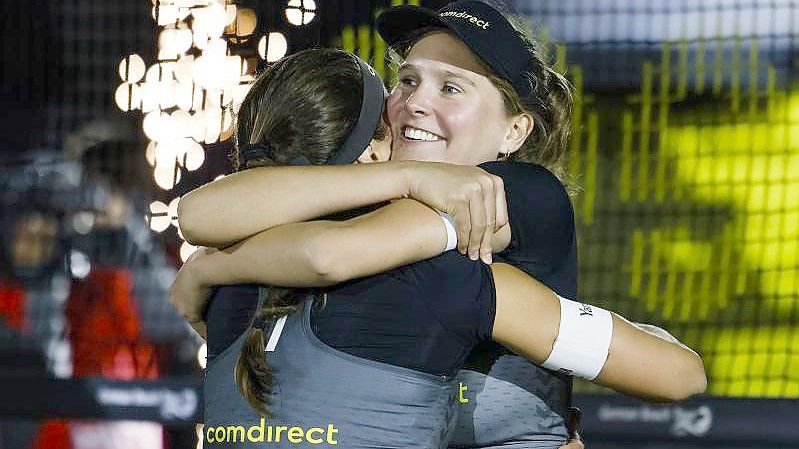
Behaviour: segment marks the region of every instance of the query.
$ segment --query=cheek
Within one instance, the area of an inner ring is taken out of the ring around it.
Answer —
[[[447,125],[452,137],[449,141],[455,151],[450,152],[453,156],[457,153],[458,163],[473,165],[496,159],[497,155],[501,150],[505,126],[501,117],[501,111],[497,111],[484,105],[480,105],[473,107],[461,108],[448,115]]]
[[[449,105],[440,109],[441,114],[438,116],[442,117],[448,132],[453,139],[462,142],[475,144],[485,140],[484,136],[494,134],[496,131],[493,118],[479,104],[473,105],[457,104],[459,105]]]
[[[398,120],[399,115],[402,110],[406,100],[404,93],[399,89],[395,89],[386,101],[386,115],[390,126]]]

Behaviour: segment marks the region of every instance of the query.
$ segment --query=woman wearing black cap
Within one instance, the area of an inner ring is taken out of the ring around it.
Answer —
[[[479,1],[454,2],[437,13],[409,6],[391,9],[377,21],[382,37],[405,58],[398,72],[399,84],[388,101],[388,114],[393,136],[403,136],[393,143],[394,160],[418,159],[423,153],[427,160],[445,160],[456,163],[482,162],[496,158],[535,162],[562,178],[571,118],[571,91],[567,81],[542,60],[533,42],[526,39],[494,8]],[[463,384],[480,393],[461,407],[458,425],[451,442],[459,447],[530,447],[563,434],[567,407],[570,401],[570,377],[542,369],[495,344],[487,343],[475,350],[458,377]],[[509,261],[568,298],[576,295],[577,268],[573,218],[566,210],[562,188],[549,174],[535,166],[509,163],[494,164],[481,166],[504,179],[507,190],[513,242],[497,259]],[[446,143],[437,145],[415,141],[410,130],[420,128],[442,138]],[[444,86],[446,95],[433,93],[437,85]],[[467,153],[458,148],[481,148]]]
[[[522,146],[531,142],[543,143],[533,149],[539,151],[536,160],[556,170],[559,159],[558,149],[563,147],[560,143],[555,125],[567,125],[557,121],[557,115],[565,110],[547,107],[547,102],[539,101],[528,108],[523,107],[522,112],[515,114],[511,113],[517,102],[507,99],[508,88],[503,89],[501,82],[511,86],[509,91],[525,91],[519,79],[497,77],[493,64],[489,70],[479,64],[488,62],[481,54],[479,60],[467,52],[459,55],[456,51],[439,55],[429,55],[425,53],[441,47],[437,45],[424,45],[426,40],[448,38],[452,40],[443,47],[456,47],[459,42],[467,42],[467,38],[455,39],[449,34],[437,33],[422,33],[408,55],[408,61],[416,62],[403,69],[402,84],[389,102],[389,116],[397,121],[406,120],[403,124],[391,123],[395,137],[401,136],[399,149],[409,155],[439,154],[431,159],[474,163],[492,159],[489,154],[513,154]],[[525,268],[562,293],[569,294],[574,287],[573,225],[571,221],[571,209],[560,185],[547,171],[535,166],[510,165],[502,174],[508,188],[512,232],[504,227],[506,243],[512,233],[513,238],[509,249],[502,255],[507,260]],[[297,207],[286,205],[290,209],[288,221],[302,220],[333,211],[337,207],[345,209],[387,198],[393,198],[394,193],[380,198],[381,193],[397,187],[384,166],[365,175],[343,175],[344,171],[320,173],[315,180],[332,193],[317,192],[302,206],[312,209],[318,205],[321,210],[299,212]],[[517,405],[523,408],[509,407],[513,412],[525,414],[532,409],[538,410],[540,403],[535,401],[535,397],[525,393],[535,393],[539,385],[524,384],[531,378],[540,377],[543,371],[525,362],[521,365],[514,356],[489,348],[490,354],[483,368],[491,374],[500,373],[490,378],[490,382],[476,372],[467,373],[466,386],[482,390],[485,396],[495,384],[501,384],[503,395],[522,398]],[[475,428],[473,445],[503,444],[522,439],[534,438],[541,435],[540,418],[537,422],[533,417],[528,423],[517,419],[518,426],[511,429],[497,429],[491,422],[492,416],[479,423],[482,429],[489,429],[490,435],[479,435]],[[500,20],[485,11],[468,9],[473,2],[460,2],[454,6],[465,10],[443,11],[442,20],[457,20],[485,31],[499,29]],[[232,226],[256,226],[243,231],[217,228],[210,233],[226,234],[220,238],[233,241],[251,234],[255,231],[273,226],[286,218],[269,211],[261,211],[251,210],[263,216],[244,223],[238,222]],[[491,105],[496,106],[492,113],[484,114],[480,123],[489,136],[488,140],[461,139],[467,147],[471,143],[480,145],[472,151],[455,152],[458,139],[472,131],[477,122],[469,121],[478,112],[484,113]],[[409,168],[416,174],[432,173],[437,175],[436,179],[429,181],[415,181],[411,184],[442,183],[441,177],[452,176],[456,168],[407,166],[395,169],[400,173],[408,173]],[[458,101],[473,101],[484,100],[477,104],[485,107],[473,109],[472,116],[462,115],[462,121],[453,120],[453,113],[446,114],[446,107]],[[361,270],[374,270],[374,266],[367,266],[371,261],[364,260],[355,262],[352,267],[337,272],[332,278],[344,278]],[[331,198],[333,190],[329,187],[337,185],[343,186],[346,182],[363,191],[341,194],[346,188],[336,191],[340,198]],[[553,418],[544,430],[551,435],[561,434],[562,419]],[[485,93],[486,80],[495,85],[497,94],[492,99],[479,95],[481,87]],[[475,232],[472,228],[470,243],[471,255],[476,256],[474,241],[478,242],[489,233]],[[549,79],[542,85],[551,86],[565,86],[562,79],[547,71]],[[459,209],[451,204],[437,204],[434,194],[431,203],[444,209],[457,213]],[[252,189],[255,183],[266,181],[250,177],[251,183],[241,176],[238,181]],[[190,238],[199,236],[197,227],[188,232],[188,226],[183,225],[184,235]],[[539,92],[533,96],[550,98],[554,95],[551,88],[544,88],[544,93]],[[483,419],[479,407],[471,409],[475,420]],[[264,186],[279,190],[273,176]],[[194,195],[194,204],[202,198],[207,207],[208,195]],[[523,176],[530,185],[514,188]],[[489,194],[477,196],[494,199],[494,191],[485,189]],[[367,184],[362,182],[370,177],[383,178]],[[460,227],[459,234],[469,235],[468,227]],[[559,389],[558,380],[543,380]],[[300,180],[304,174],[296,171],[290,175]],[[492,242],[482,245],[482,256],[486,257],[485,248],[491,246]],[[483,206],[490,212],[492,201],[485,201]],[[481,395],[479,403],[485,404],[491,400]],[[506,421],[502,416],[494,417],[495,422]],[[523,218],[518,215],[528,215],[535,213],[535,217]],[[347,203],[337,206],[348,194]],[[236,186],[229,181],[223,189]],[[503,100],[507,114],[501,114]],[[379,263],[385,263],[392,259],[384,257]],[[221,237],[215,236],[206,240],[210,242]],[[473,216],[480,215],[476,209],[472,209]],[[533,232],[526,233],[528,225],[533,228]],[[461,428],[470,428],[470,423],[466,422]],[[441,86],[438,90],[430,89],[437,84]],[[508,431],[514,435],[503,435],[502,431]],[[432,23],[433,27],[441,28],[440,24]],[[458,27],[446,23],[446,28]],[[180,223],[190,223],[185,221],[185,215]],[[287,213],[283,207],[280,214]],[[534,243],[536,247],[530,247],[529,243]],[[471,404],[477,402],[473,396]],[[495,34],[494,39],[503,37]],[[187,207],[181,207],[184,213]],[[394,173],[394,181],[398,178]],[[565,93],[568,98],[568,88]],[[534,83],[530,83],[531,90]],[[479,358],[476,365],[480,365]]]

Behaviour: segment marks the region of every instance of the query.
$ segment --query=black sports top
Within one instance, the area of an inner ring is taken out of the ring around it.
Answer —
[[[433,258],[404,266],[384,273],[343,283],[329,290],[326,305],[312,313],[311,324],[314,332],[320,340],[337,349],[364,358],[433,374],[452,376],[462,367],[471,349],[480,341],[490,339],[495,310],[493,279],[488,265],[472,261],[454,250]],[[209,360],[219,354],[228,345],[220,344],[217,332],[226,341],[239,335],[254,311],[257,289],[255,285],[237,285],[217,288],[212,297],[208,312]]]
[[[341,284],[332,290],[326,307],[312,316],[314,331],[321,340],[334,347],[361,357],[437,374],[450,374],[461,365],[463,351],[467,352],[479,341],[488,339],[493,322],[495,304],[493,282],[489,268],[479,262],[473,262],[453,251],[429,260],[415,263],[378,275]],[[549,171],[535,164],[494,162],[480,165],[484,169],[503,178],[507,195],[512,237],[508,248],[495,256],[495,260],[510,263],[538,279],[563,296],[576,298],[576,248],[571,204],[561,184]],[[212,295],[207,312],[209,360],[220,353],[245,330],[254,311],[257,292],[256,285],[238,285],[219,288]],[[480,371],[487,370],[494,359],[506,350],[495,344],[484,341],[468,359],[467,365]],[[490,301],[474,301],[481,294]]]

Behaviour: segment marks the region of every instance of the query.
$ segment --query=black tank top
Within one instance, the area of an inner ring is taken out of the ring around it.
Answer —
[[[335,348],[359,357],[438,375],[454,375],[463,364],[471,349],[480,341],[490,339],[495,311],[495,293],[490,268],[481,262],[472,261],[454,250],[437,257],[398,268],[385,273],[344,283],[329,290],[326,306],[312,313],[311,322],[314,333],[322,341]],[[236,285],[217,288],[210,301],[206,317],[208,325],[208,356],[210,361],[233,342],[246,328],[254,312],[257,295],[257,285]]]

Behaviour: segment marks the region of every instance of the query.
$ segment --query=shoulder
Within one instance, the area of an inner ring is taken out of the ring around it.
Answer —
[[[565,187],[555,175],[541,165],[527,163],[505,162],[490,162],[479,165],[485,170],[503,179],[510,214],[535,215],[536,219],[540,219],[542,215],[571,221],[573,214],[572,204],[568,193]]]
[[[528,273],[535,273],[538,277],[557,269],[569,254],[574,240],[574,213],[568,193],[557,177],[545,168],[537,164],[505,162],[491,162],[480,165],[481,168],[502,178],[505,186],[511,234],[510,244],[500,255],[515,264],[521,265]]]
[[[506,184],[511,183],[515,185],[523,185],[560,191],[565,194],[566,190],[560,181],[554,174],[544,167],[538,164],[517,162],[503,162],[493,161],[480,164],[479,167],[497,176],[501,177]]]
[[[508,211],[512,219],[521,220],[526,217],[539,223],[543,220],[553,220],[563,224],[567,224],[573,221],[573,210],[570,198],[566,189],[557,177],[544,167],[536,164],[509,162],[489,162],[479,165],[485,170],[502,178],[504,183],[506,195],[508,202]]]

